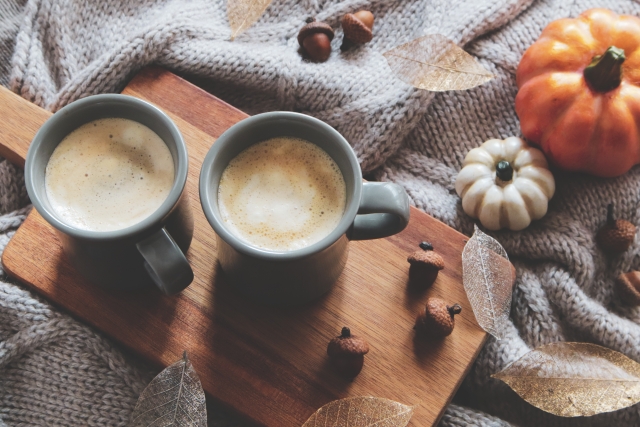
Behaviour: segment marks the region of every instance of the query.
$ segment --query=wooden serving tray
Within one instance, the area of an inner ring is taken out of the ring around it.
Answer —
[[[319,300],[300,307],[286,309],[257,305],[236,294],[227,282],[216,260],[216,236],[202,213],[198,193],[198,177],[203,157],[219,135],[247,115],[167,71],[150,67],[136,76],[122,92],[152,102],[168,113],[182,131],[189,150],[190,162],[187,187],[195,220],[195,236],[187,256],[196,275],[193,284],[179,295],[170,297],[153,290],[131,294],[106,292],[84,281],[67,262],[52,228],[34,209],[6,247],[2,259],[6,271],[54,303],[158,365],[167,366],[181,357],[183,350],[187,350],[208,394],[258,424],[271,427],[298,427],[318,408],[333,400],[347,396],[374,395],[417,406],[410,425],[423,427],[435,425],[482,347],[487,335],[477,324],[462,286],[461,255],[466,237],[413,207],[408,228],[398,235],[374,241],[351,242],[348,265],[332,291]],[[51,114],[0,87],[0,154],[22,166],[32,135]],[[438,296],[464,307],[452,335],[441,342],[430,343],[414,338],[413,322],[428,296]],[[326,357],[326,345],[345,325],[368,340],[371,348],[361,374],[352,382],[339,378]],[[409,282],[407,256],[422,240],[430,240],[447,264],[432,288],[420,291]]]

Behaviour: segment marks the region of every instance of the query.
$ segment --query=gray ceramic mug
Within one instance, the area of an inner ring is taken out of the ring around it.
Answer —
[[[302,114],[289,112],[271,112],[257,115],[246,119],[233,126],[220,136],[205,157],[200,176],[200,198],[205,215],[218,236],[217,257],[224,272],[236,288],[246,295],[265,302],[276,304],[294,304],[309,301],[327,292],[339,277],[347,261],[348,241],[380,238],[401,232],[409,222],[410,209],[408,197],[403,188],[393,183],[381,183],[363,182],[361,170],[355,154],[346,140],[334,129],[322,121]],[[231,160],[249,146],[268,139],[283,136],[301,138],[317,145],[329,154],[337,163],[345,180],[347,199],[344,214],[337,227],[327,236],[315,244],[300,249],[283,252],[271,251],[255,247],[232,234],[224,225],[218,206],[218,186],[222,172]]]
[[[91,96],[77,101],[61,109],[48,119],[35,136],[28,150],[25,168],[25,182],[29,196],[36,209],[44,219],[56,229],[67,258],[76,269],[92,282],[108,289],[131,290],[142,288],[153,283],[165,294],[175,294],[189,285],[193,279],[193,272],[185,256],[193,235],[193,216],[184,190],[187,178],[188,160],[186,145],[177,127],[169,117],[158,108],[142,100],[125,95],[110,94]],[[81,125],[102,118],[127,118],[143,124],[160,136],[170,150],[174,162],[175,178],[168,196],[158,209],[145,219],[129,227],[113,231],[94,231],[79,229],[64,223],[51,207],[45,189],[45,170],[50,157],[63,138]]]

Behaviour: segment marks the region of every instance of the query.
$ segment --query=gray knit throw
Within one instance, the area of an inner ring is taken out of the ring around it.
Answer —
[[[406,188],[414,205],[464,233],[472,234],[473,221],[464,214],[452,184],[466,153],[486,140],[521,134],[513,102],[517,90],[514,73],[522,54],[551,20],[575,16],[589,8],[603,5],[619,13],[640,15],[640,6],[629,0],[574,1],[490,0],[374,0],[275,0],[258,23],[231,43],[224,0],[104,0],[93,2],[77,0],[0,0],[0,83],[51,112],[85,95],[119,91],[141,67],[154,63],[186,76],[218,96],[249,113],[277,110],[296,110],[322,119],[342,133],[355,148],[364,171],[372,178],[397,182]],[[441,426],[640,426],[639,406],[579,420],[557,418],[529,406],[491,375],[536,346],[564,340],[593,342],[614,349],[640,362],[640,309],[623,307],[612,291],[615,276],[640,267],[640,238],[625,255],[609,259],[595,246],[594,235],[604,221],[607,203],[615,201],[618,216],[639,223],[640,166],[621,177],[608,180],[573,174],[556,174],[557,190],[546,217],[523,231],[491,233],[503,244],[518,269],[509,333],[501,342],[490,338],[441,422]],[[138,394],[154,374],[140,361],[116,348],[110,341],[2,277],[5,283],[0,283],[0,426],[125,426]],[[435,94],[414,89],[394,78],[381,53],[422,35],[439,32],[464,47],[497,77],[492,82],[468,91]],[[27,199],[20,171],[2,160],[0,168],[0,247],[4,247],[26,214]],[[296,33],[310,15],[338,29],[330,59],[324,64],[305,63],[298,54]],[[346,53],[340,53],[339,17],[362,8],[371,9],[376,17],[373,42]],[[211,426],[243,425],[212,406]]]

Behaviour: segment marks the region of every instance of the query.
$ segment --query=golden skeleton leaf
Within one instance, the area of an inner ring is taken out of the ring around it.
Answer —
[[[232,40],[254,24],[259,19],[270,4],[271,4],[272,0],[227,0],[227,14],[229,23],[231,30],[231,38]]]
[[[508,384],[515,392],[532,405],[552,414],[565,417],[588,416],[618,410],[640,402],[640,364],[620,353],[594,344],[570,342],[559,342],[538,347],[492,376]]]
[[[491,80],[494,76],[490,73],[469,54],[445,37],[438,34],[434,34],[418,38],[390,50],[383,54],[393,72],[403,81],[417,88],[432,91],[464,90],[472,88]]]
[[[388,399],[373,397],[351,397],[330,402],[322,407],[317,411],[305,422],[302,427],[338,426],[343,427],[403,427],[407,425],[413,413],[414,407],[405,405]]]

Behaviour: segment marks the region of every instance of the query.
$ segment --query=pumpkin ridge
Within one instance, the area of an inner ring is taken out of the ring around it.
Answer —
[[[640,95],[638,96],[633,96],[633,98],[638,99],[637,105],[635,107],[637,108],[632,108],[632,105],[627,102],[627,107],[629,110],[631,117],[633,117],[635,134],[635,146],[634,144],[635,153],[633,162],[631,166],[632,167],[640,162]],[[623,82],[621,85],[621,92],[625,92],[626,90],[633,91],[640,91],[640,87],[630,83]]]
[[[528,212],[532,212],[533,207],[534,209],[534,204],[531,198],[521,193],[520,194],[526,208],[527,213]],[[530,214],[530,218],[533,219],[531,215]]]
[[[619,15],[612,25],[612,41],[620,44],[627,53],[627,50],[635,52],[640,48],[640,39],[634,37],[633,33],[640,31],[640,20],[637,16],[623,15]]]
[[[462,189],[460,192],[460,198],[462,199],[466,194],[469,188],[471,187],[472,183],[470,182],[468,182]]]
[[[550,199],[555,192],[555,185],[552,187],[548,185],[553,176],[546,165],[542,167],[529,164],[520,169],[520,179],[526,179],[530,181],[540,188],[546,198]]]
[[[500,206],[499,221],[499,225],[500,229],[505,228],[510,228],[510,221],[507,208],[506,203],[502,202]]]
[[[557,72],[551,71],[539,75],[523,84],[516,96],[515,103],[516,110],[524,137],[538,145],[546,139],[558,121],[574,105],[576,96],[581,92],[584,82],[580,74],[573,72]],[[541,87],[555,86],[559,94],[558,97],[546,90],[540,91]],[[549,105],[555,102],[559,105],[553,105],[549,109]],[[553,114],[548,114],[551,109]]]
[[[575,66],[572,65],[576,62],[580,62],[580,59],[566,55],[558,55],[549,59],[542,55],[550,50],[554,51],[557,50],[564,52],[571,48],[564,42],[552,37],[545,37],[538,40],[535,45],[532,45],[533,49],[528,50],[523,57],[516,70],[516,83],[518,88],[520,88],[529,81],[541,75],[553,72],[563,72],[572,73],[576,72]],[[527,60],[536,63],[535,67],[527,64]]]
[[[612,28],[620,17],[620,15],[606,8],[592,8],[580,14],[577,19],[587,25],[589,33],[594,40],[606,45],[610,45],[613,38],[613,33]],[[608,36],[608,39],[602,36],[604,35]]]
[[[552,132],[554,132],[559,123],[563,120],[579,99],[574,97],[572,101],[565,105],[563,109],[561,109],[560,113],[555,116],[547,126],[542,135],[539,142],[535,142],[542,147],[543,145],[542,141],[547,141]],[[584,78],[581,79],[586,87],[586,82],[584,82]],[[549,146],[549,150],[553,153],[553,150]],[[551,158],[552,162],[554,157],[552,154]]]
[[[584,40],[585,39],[592,41],[595,39],[589,25],[588,21],[584,19],[583,14],[576,18],[563,18],[550,22],[542,31],[537,41],[542,39],[549,38],[566,44],[570,46],[576,43],[579,38]]]
[[[512,230],[519,230],[523,228],[522,225],[526,223],[525,228],[531,221],[530,208],[525,201],[522,193],[515,183],[516,183],[516,178],[514,181],[504,188],[505,202],[503,203],[504,211],[503,215],[506,216],[507,222],[506,227]]]
[[[601,139],[604,133],[601,128],[601,121],[598,121],[593,128],[591,135],[586,145],[588,147],[594,146],[594,141]],[[590,170],[597,166],[597,164],[599,161],[599,154],[597,151],[594,156],[593,152],[586,161],[587,166],[582,166],[578,171],[586,170]],[[600,95],[594,96],[594,100],[598,100],[597,104],[598,108],[596,116],[597,117],[601,116],[606,106],[607,101],[607,97],[603,94],[598,94]],[[619,87],[613,90],[618,92],[620,89]]]
[[[528,192],[524,191],[519,191],[520,196],[521,196],[526,207],[526,210],[531,220],[535,220],[540,218],[540,216],[535,214],[537,202],[530,196]],[[545,192],[535,181],[529,178],[522,177],[520,181],[525,181],[525,180],[530,182],[530,187],[535,189],[539,193],[538,195],[540,199],[549,199]],[[548,204],[545,210],[548,209]]]
[[[637,125],[631,126],[627,132],[623,132],[626,137],[619,138],[609,129],[601,129],[606,120],[600,120],[597,123],[593,136],[606,141],[614,141],[620,146],[602,148],[602,144],[595,145],[598,149],[592,157],[592,162],[590,166],[592,168],[602,164],[601,158],[607,155],[606,151],[610,149],[615,153],[616,158],[621,157],[616,153],[621,152],[627,153],[631,149],[636,148],[636,153],[640,152],[640,147],[638,144],[638,129]],[[619,110],[615,109],[616,98],[612,97],[603,97],[601,100],[601,106],[600,117],[615,117],[624,122],[630,119],[637,123],[633,115],[631,108],[627,102],[620,102]],[[634,156],[625,156],[620,158],[618,162],[619,168],[627,171],[640,160],[639,155]],[[622,91],[623,85],[616,89]],[[593,139],[588,143],[593,144]],[[628,132],[633,132],[632,136]],[[623,111],[623,114],[618,114]]]
[[[554,120],[553,125],[548,128],[540,144],[551,163],[565,170],[578,171],[584,170],[586,163],[591,161],[591,155],[588,151],[593,140],[594,131],[597,123],[595,120],[586,120],[587,124],[575,123],[585,119],[585,115],[598,116],[594,111],[601,112],[601,105],[594,107],[594,103],[602,104],[600,95],[590,90],[586,82],[581,78],[580,83],[580,90],[576,90],[576,95],[570,107]],[[572,135],[571,139],[561,144],[557,141],[562,141],[566,132]]]
[[[527,162],[523,164],[516,159],[514,162],[514,170],[519,171],[531,167],[544,168],[548,168],[548,163],[546,158],[537,158],[532,155]],[[526,151],[530,151],[528,148]]]
[[[493,181],[491,169],[482,163],[472,162],[468,163],[465,161],[462,170],[458,172],[454,186],[461,198],[464,198],[468,191],[474,183],[481,179],[487,179]],[[474,173],[479,173],[481,168],[477,166],[483,167],[487,169],[488,173],[484,173],[482,176],[472,180]],[[464,187],[459,188],[458,185],[459,181]],[[474,169],[468,169],[467,166],[470,166]]]
[[[484,177],[477,180],[471,182],[466,186],[465,197],[461,197],[463,202],[463,210],[467,205],[466,201],[470,200],[474,202],[472,211],[476,217],[479,216],[481,207],[482,207],[484,200],[486,194],[493,185],[495,185],[494,179],[488,177]],[[472,190],[474,186],[477,186],[469,197],[467,197],[468,192]],[[473,199],[469,199],[470,196]]]
[[[488,192],[492,187],[493,186],[489,186],[483,193],[481,197],[478,198],[477,202],[474,207],[474,216],[479,217],[481,213],[483,205],[484,205],[485,198]]]
[[[638,48],[634,50],[627,55],[627,59],[622,66],[622,78],[621,87],[624,83],[635,86],[640,85],[640,45]]]
[[[503,190],[496,185],[492,185],[484,194],[478,215],[478,217],[483,225],[490,230],[496,230],[501,228],[502,220],[502,208],[504,205],[504,197]]]

